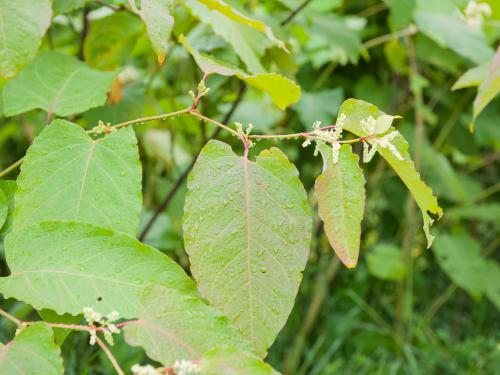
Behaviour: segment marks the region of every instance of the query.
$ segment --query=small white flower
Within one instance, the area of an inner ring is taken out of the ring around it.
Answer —
[[[90,332],[90,336],[89,343],[91,346],[95,345],[95,344],[97,340],[97,335],[95,330],[91,330]]]
[[[363,131],[364,131],[369,135],[373,135],[373,134],[375,131],[376,120],[370,115],[366,120],[362,120],[360,121]]]
[[[341,145],[339,142],[333,142],[332,145],[332,156],[333,164],[337,164],[338,162],[339,156],[339,152]]]
[[[113,322],[119,319],[119,313],[117,311],[113,311],[107,315],[107,318],[108,322]]]
[[[197,374],[201,373],[201,367],[193,362],[188,360],[177,360],[174,364],[173,368],[176,374],[177,375],[190,375]]]
[[[469,1],[469,2],[464,10],[464,18],[466,22],[472,29],[476,30],[480,30],[483,24],[484,18],[491,16],[492,12],[490,5],[486,3],[479,3],[474,0]]]
[[[132,366],[131,370],[133,375],[156,375],[160,374],[159,370],[155,369],[153,366],[149,365],[142,366],[138,364],[136,364]]]
[[[400,153],[399,152],[396,148],[391,142],[392,141],[399,135],[399,131],[394,131],[383,137],[378,139],[377,142],[378,143],[380,147],[388,148],[393,155],[398,159],[400,160],[404,160]]]
[[[102,323],[103,319],[101,314],[95,311],[94,310],[94,309],[90,307],[87,307],[83,309],[83,311],[84,317],[89,325],[94,325],[94,323]]]
[[[367,163],[371,161],[374,156],[376,151],[377,151],[377,145],[376,143],[372,145],[371,150],[369,143],[365,141],[363,144],[363,163]]]

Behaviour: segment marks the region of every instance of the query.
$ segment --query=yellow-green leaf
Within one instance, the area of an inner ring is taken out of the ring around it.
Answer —
[[[408,150],[409,146],[407,142],[400,133],[392,142],[395,147],[404,160],[399,160],[389,149],[380,147],[378,151],[398,175],[407,187],[417,203],[421,211],[424,223],[423,228],[430,248],[434,237],[430,232],[430,228],[434,221],[433,215],[438,218],[442,217],[443,210],[438,204],[437,198],[433,194],[432,189],[421,180],[419,172],[416,170]],[[360,100],[352,99],[348,99],[342,105],[338,114],[346,114],[344,129],[345,129],[360,137],[369,135],[362,128],[360,121],[366,119],[370,116],[377,120],[386,114],[378,109],[375,105]],[[395,130],[391,127],[388,131]]]
[[[276,105],[282,110],[291,105],[299,101],[301,93],[300,87],[293,81],[283,76],[276,73],[266,73],[251,75],[236,67],[216,59],[210,55],[198,52],[191,46],[185,37],[181,35],[178,40],[193,57],[202,71],[207,74],[215,73],[226,76],[235,76],[244,81],[251,86],[268,94]]]
[[[316,179],[315,192],[318,202],[318,208],[319,214],[324,223],[327,236],[332,247],[341,261],[349,268],[355,267],[358,261],[362,220],[365,202],[365,181],[362,170],[359,166],[359,157],[352,152],[350,145],[341,145],[338,162],[334,164],[332,160],[332,152],[330,147],[325,147],[321,149],[325,167],[323,173]]]
[[[4,375],[16,374],[45,375],[62,375],[64,372],[60,349],[54,342],[52,330],[46,323],[40,322],[31,325],[22,329],[20,333],[16,336],[14,340],[6,345],[0,343],[0,373]]]

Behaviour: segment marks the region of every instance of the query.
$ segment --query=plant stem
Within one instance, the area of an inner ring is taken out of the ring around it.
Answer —
[[[184,109],[164,114],[150,116],[127,121],[111,126],[111,128],[116,129],[129,126],[143,123],[158,120],[164,120],[168,118],[178,116],[189,113],[193,110],[189,107]],[[86,131],[89,132],[91,131]]]
[[[415,25],[411,25],[406,28],[395,32],[383,35],[369,40],[363,43],[363,48],[369,49],[392,40],[401,38],[406,36],[410,36],[416,34],[418,30]]]
[[[24,159],[24,157],[18,160],[2,171],[0,173],[0,178],[1,178],[7,175],[21,165]]]
[[[110,350],[101,339],[97,336],[96,337],[96,341],[97,343],[105,353],[112,364],[116,371],[119,375],[125,375],[124,371],[121,368],[118,363],[116,359]]]
[[[13,322],[17,325],[19,326],[21,323],[21,321],[12,315],[2,309],[0,309],[0,315],[4,316],[4,317]]]
[[[306,7],[312,0],[305,0],[305,1],[298,6],[298,7],[291,11],[289,15],[281,22],[281,26],[285,26],[289,23]]]

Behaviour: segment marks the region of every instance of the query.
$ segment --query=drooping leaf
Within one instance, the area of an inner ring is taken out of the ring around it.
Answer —
[[[500,91],[500,47],[498,47],[496,54],[495,54],[489,67],[487,76],[484,81],[480,84],[478,88],[478,92],[473,104],[473,110],[474,120],[481,112],[497,95]]]
[[[407,271],[404,263],[401,249],[394,245],[381,243],[375,246],[374,249],[367,253],[366,258],[369,272],[376,277],[383,280],[395,281],[403,279],[405,276]]]
[[[14,196],[16,189],[16,181],[10,181],[2,180],[0,183],[0,195],[4,194],[3,195],[5,199],[4,204],[0,203],[0,218],[1,216],[1,212],[6,206],[6,210],[4,220],[0,220],[0,237],[6,234],[10,231],[12,224],[13,215],[14,207]]]
[[[482,64],[472,68],[468,70],[462,75],[459,78],[452,87],[452,90],[457,90],[465,88],[478,86],[487,78],[488,74],[489,63],[485,63],[487,64]]]
[[[267,39],[258,32],[249,27],[239,23],[214,10],[208,8],[197,0],[185,0],[185,4],[189,8],[193,15],[200,19],[204,23],[210,25],[216,34],[229,43],[235,52],[244,63],[248,71],[254,74],[263,73],[266,71],[260,62],[260,58],[263,57],[265,50],[271,43],[266,43]]]
[[[430,248],[434,237],[430,232],[430,227],[434,221],[432,214],[440,218],[443,212],[441,207],[438,204],[437,199],[433,194],[432,189],[421,180],[420,175],[416,170],[413,162],[408,151],[409,145],[402,135],[397,135],[392,142],[399,153],[403,158],[401,161],[386,148],[379,148],[378,152],[389,164],[405,184],[417,203],[421,211],[424,223],[423,228]],[[368,135],[362,128],[360,121],[372,116],[375,120],[386,114],[373,105],[364,101],[353,99],[349,99],[344,102],[339,110],[339,114],[344,113],[347,117],[345,121],[345,129],[360,137]],[[395,130],[391,127],[388,131]]]
[[[220,346],[205,353],[202,358],[200,366],[204,375],[232,375],[236,374],[241,375],[279,375],[279,373],[257,356],[251,353],[243,351],[241,348],[226,346]]]
[[[480,250],[480,245],[472,238],[468,235],[458,235],[440,234],[437,238],[432,248],[439,264],[443,270],[453,281],[472,295],[473,297],[478,298],[483,294],[487,284],[492,282],[492,280],[488,280],[485,273],[486,261],[481,255]]]
[[[85,39],[84,48],[84,54],[86,62],[92,67],[105,70],[114,69],[122,65],[129,56],[135,45],[138,38],[143,32],[144,26],[140,19],[129,12],[124,11],[115,13],[107,17],[101,18],[95,21],[90,24],[88,33]]]
[[[193,57],[202,71],[207,74],[215,73],[226,76],[235,76],[244,81],[248,84],[268,94],[279,109],[284,109],[290,105],[298,101],[301,93],[300,88],[294,81],[275,73],[264,73],[252,75],[246,73],[238,68],[226,63],[220,61],[209,55],[196,51],[189,43],[185,37],[181,34],[179,41]]]
[[[0,343],[0,373],[5,375],[12,374],[55,375],[62,375],[64,372],[60,348],[54,342],[51,328],[44,323],[40,322],[31,325],[25,328],[16,336],[14,340],[5,345]]]
[[[16,194],[16,206],[14,214],[14,228],[18,229],[42,221],[56,220],[61,221],[71,220],[90,223],[135,235],[138,226],[142,204],[141,187],[142,176],[137,147],[137,141],[133,130],[126,128],[94,140],[80,127],[75,124],[62,120],[56,120],[42,131],[28,151],[18,179],[18,190]]]
[[[315,192],[318,202],[318,212],[324,223],[326,233],[332,247],[341,261],[349,268],[354,268],[357,264],[359,253],[361,229],[361,223],[363,215],[365,202],[365,181],[362,170],[359,166],[359,157],[352,152],[350,145],[342,145],[339,151],[339,158],[337,163],[333,164],[331,148],[325,146],[321,151],[325,165],[323,173],[316,179]]]
[[[42,109],[51,114],[53,113],[60,116],[67,116],[85,111],[91,108],[104,104],[106,100],[106,95],[117,73],[95,71],[89,68],[76,58],[56,52],[49,51],[39,54],[34,62],[27,67],[14,79],[8,82],[3,91],[4,107],[5,116],[11,116],[35,109]]]
[[[50,24],[52,13],[50,0],[25,0],[21,2],[9,0],[0,0],[0,79],[9,79],[14,76],[35,57],[44,35]]]
[[[137,322],[127,325],[124,329],[126,341],[130,344],[142,346],[150,358],[158,361],[167,366],[171,366],[177,360],[183,359],[192,360],[199,360],[204,352],[222,343],[226,343],[247,350],[251,350],[251,346],[220,312],[209,306],[198,297],[179,292],[173,289],[157,285],[150,285],[144,290],[141,300],[141,311]]]
[[[441,46],[449,48],[458,54],[478,64],[481,64],[489,60],[493,57],[494,52],[489,46],[485,35],[468,27],[465,21],[458,16],[454,14],[453,15],[419,11],[415,13],[415,20],[420,31],[436,42]]]
[[[238,11],[225,2],[221,0],[197,0],[203,4],[210,9],[215,10],[219,12],[229,18],[242,24],[250,27],[263,33],[271,40],[281,48],[285,48],[284,43],[275,37],[272,31],[273,30],[262,21],[250,18]]]
[[[85,307],[92,307],[96,311],[106,314],[116,309],[123,318],[137,318],[140,308],[140,295],[144,287],[153,282],[191,294],[194,289],[193,281],[187,276],[179,265],[157,250],[141,243],[131,236],[88,224],[72,222],[43,222],[39,224],[14,231],[6,238],[5,247],[6,258],[11,274],[7,277],[0,278],[0,292],[6,299],[11,297],[25,302],[38,309],[50,309],[60,314],[68,313],[74,315],[80,314]]]
[[[201,293],[213,305],[222,311],[253,345],[259,354],[264,354],[284,324],[292,308],[308,255],[311,232],[311,216],[304,190],[298,176],[298,172],[281,151],[275,148],[261,152],[255,163],[234,154],[229,145],[216,141],[210,141],[203,149],[189,178],[183,226],[186,250],[190,256],[191,269]]]
[[[173,2],[172,0],[141,0],[141,8],[138,13],[146,25],[147,32],[153,48],[157,55],[159,63],[163,64],[169,45],[169,39],[174,23],[174,19],[170,12],[169,8]]]

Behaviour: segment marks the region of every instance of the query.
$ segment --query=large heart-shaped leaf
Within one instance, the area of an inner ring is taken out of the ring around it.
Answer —
[[[105,103],[109,89],[117,73],[99,71],[91,69],[74,57],[51,51],[42,53],[14,79],[8,82],[3,91],[4,105],[4,112],[7,117],[35,109],[42,109],[51,114],[66,116],[83,112],[91,108],[99,106]]]
[[[222,343],[226,343],[246,350],[251,350],[251,346],[220,312],[209,306],[196,296],[180,293],[175,290],[156,285],[151,285],[144,290],[142,297],[142,305],[138,320],[126,326],[124,330],[126,340],[132,345],[139,345],[143,347],[150,358],[157,360],[167,366],[171,366],[175,360],[199,360],[204,352]]]
[[[92,139],[80,126],[63,120],[56,120],[42,131],[28,151],[18,179],[18,190],[15,197],[16,205],[14,216],[14,225],[16,229],[42,221],[55,220],[65,221],[72,220],[90,223],[135,235],[138,227],[142,203],[141,182],[142,175],[137,146],[137,142],[133,129],[129,128],[122,129],[98,139]]]
[[[35,323],[21,330],[14,340],[5,345],[0,343],[0,373],[5,375],[12,374],[33,374],[56,375],[62,375],[64,372],[60,348],[54,343],[53,334],[51,328],[44,323]]]
[[[30,62],[35,56],[42,41],[43,36],[50,24],[52,13],[50,0],[26,0],[20,1],[4,0],[0,0],[0,79],[9,79],[16,75],[18,71]]]
[[[116,309],[123,318],[134,318],[138,316],[140,308],[140,295],[144,287],[153,282],[188,293],[194,293],[194,284],[178,264],[157,250],[141,243],[134,238],[111,230],[97,227],[89,224],[70,222],[43,222],[39,224],[14,231],[6,238],[5,247],[6,259],[11,272],[9,277],[0,278],[0,291],[6,299],[12,297],[27,303],[38,309],[51,309],[60,314],[69,313],[75,315],[80,314],[85,307],[91,307],[104,315]]]
[[[327,236],[332,247],[340,259],[349,269],[356,266],[359,254],[361,226],[365,202],[365,181],[362,170],[359,166],[359,157],[352,153],[350,145],[342,145],[339,151],[338,163],[333,163],[331,148],[325,147],[322,152],[325,168],[324,172],[316,179],[315,190],[318,201],[318,212],[324,223]]]
[[[311,215],[304,189],[298,177],[298,172],[281,151],[275,148],[261,152],[256,161],[252,162],[234,154],[229,145],[216,141],[210,141],[203,149],[189,178],[185,208],[184,225],[185,246],[190,258],[192,271],[197,281],[200,292],[216,307],[220,309],[254,346],[258,353],[263,354],[272,343],[291,311],[308,255],[311,235]]]

